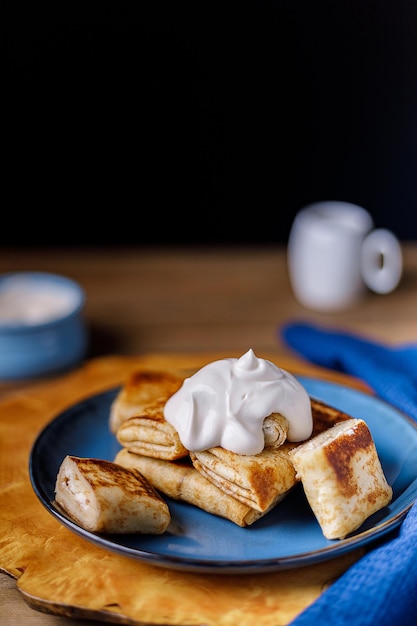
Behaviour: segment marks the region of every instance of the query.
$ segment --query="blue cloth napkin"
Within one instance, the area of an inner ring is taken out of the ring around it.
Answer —
[[[292,626],[327,624],[338,626],[415,626],[417,622],[417,504],[413,504],[399,529],[390,534],[350,568],[309,607],[293,620]],[[284,342],[299,355],[316,364],[348,373],[365,381],[378,396],[404,412],[417,421],[417,343],[395,347],[386,346],[352,334],[322,328],[304,323],[290,323],[279,330]]]
[[[348,333],[323,329],[306,323],[293,323],[283,327],[281,332],[283,341],[302,356],[315,363],[331,369],[339,370],[366,381],[378,396],[409,415],[417,421],[417,343],[394,347],[388,347]]]

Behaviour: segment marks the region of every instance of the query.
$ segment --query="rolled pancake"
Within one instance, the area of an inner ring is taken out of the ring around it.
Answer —
[[[93,532],[112,533],[162,534],[170,523],[170,513],[166,503],[146,479],[139,472],[105,460],[92,458],[83,458],[67,455],[62,462],[57,476],[55,488],[55,501],[68,515],[82,527]]]
[[[281,500],[292,487],[298,482],[294,468],[289,456],[289,452],[295,444],[286,443],[277,448],[272,447],[264,448],[262,452],[256,455],[240,455],[220,447],[215,447],[208,450],[196,452],[190,452],[190,457],[194,467],[206,478],[223,491],[258,511],[264,513]]]
[[[284,416],[278,413],[273,413],[264,419],[263,424],[263,433],[264,435],[265,447],[279,447],[286,441],[289,427],[289,422]]]
[[[184,447],[174,426],[164,419],[164,406],[169,397],[179,389],[183,382],[185,375],[170,371],[155,371],[137,370],[132,373],[125,384],[117,395],[110,408],[110,429],[116,436],[121,445],[132,452],[166,460],[175,460],[188,455],[188,450]],[[285,441],[288,430],[288,422],[285,417],[277,413],[273,413],[264,420],[264,434],[266,446],[279,446]]]
[[[310,398],[312,411],[313,423],[313,431],[310,439],[315,436],[323,432],[342,421],[350,420],[352,416],[341,410],[315,398]]]
[[[120,444],[131,452],[165,460],[174,460],[188,456],[189,452],[183,445],[174,426],[165,420],[163,410],[163,405],[157,404],[148,408],[146,412],[126,419],[117,430],[116,436]],[[279,447],[286,440],[288,429],[288,422],[284,416],[275,413],[265,419],[263,429],[266,447]]]
[[[116,436],[121,445],[130,451],[135,453],[165,460],[173,460],[181,458],[188,455],[188,450],[182,445],[177,431],[170,423],[165,420],[163,412],[163,405],[159,404],[151,407],[144,413],[130,417],[123,422],[116,432]]]
[[[115,463],[128,468],[136,468],[157,490],[174,499],[186,502],[198,507],[207,512],[227,519],[241,527],[245,527],[254,523],[268,511],[262,513],[234,498],[218,488],[194,468],[188,458],[177,461],[166,461],[132,453],[123,448],[115,457]]]
[[[110,408],[109,424],[111,432],[116,433],[123,422],[130,417],[140,414],[155,406],[163,406],[171,395],[175,393],[183,383],[185,376],[176,371],[166,370],[135,370],[131,374],[115,398]]]
[[[261,512],[268,510],[281,499],[293,487],[299,482],[290,454],[291,450],[299,446],[300,442],[294,443],[287,442],[277,447],[265,447],[262,452],[256,455],[240,455],[220,447],[211,448],[207,450],[190,452],[190,457],[195,468],[206,478],[226,493]],[[349,415],[316,399],[311,399],[313,422],[313,430],[312,437],[326,430],[338,422],[350,419]]]
[[[304,489],[308,501],[322,529],[324,536],[329,539],[342,539],[355,530],[371,515],[388,504],[392,497],[392,489],[385,477],[370,430],[363,419],[352,419],[339,423],[299,446],[291,453],[291,457]]]

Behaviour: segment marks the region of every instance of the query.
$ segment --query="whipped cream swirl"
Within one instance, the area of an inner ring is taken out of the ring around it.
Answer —
[[[264,419],[272,413],[280,413],[286,417],[289,423],[288,440],[294,442],[303,441],[312,434],[312,419],[310,399],[305,389],[294,376],[265,359],[258,358],[250,348],[241,358],[227,358],[207,364],[190,377],[185,379],[180,389],[170,397],[165,406],[164,413],[165,419],[175,427],[184,446],[191,451],[204,450],[218,446],[239,454],[253,455],[261,452],[264,447],[264,436],[262,428]]]

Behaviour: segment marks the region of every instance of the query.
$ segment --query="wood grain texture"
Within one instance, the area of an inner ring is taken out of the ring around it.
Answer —
[[[59,524],[41,505],[32,490],[28,474],[28,459],[32,443],[43,426],[66,407],[87,397],[122,383],[131,369],[138,365],[193,369],[222,356],[218,353],[186,354],[166,354],[161,353],[134,357],[104,357],[90,360],[78,369],[62,377],[29,386],[24,394],[10,392],[0,404],[0,570],[15,578],[18,589],[30,607],[55,616],[127,624],[177,625],[239,626],[274,626],[288,623],[309,604],[362,554],[361,550],[330,561],[288,571],[245,576],[235,575],[220,576],[176,571],[154,566],[111,553],[87,542]],[[320,376],[364,389],[363,385],[348,377],[323,370],[286,357],[279,358],[277,353],[261,353],[264,357],[295,373]]]
[[[349,383],[354,381],[296,360],[280,340],[279,328],[288,321],[302,319],[330,327],[342,328],[392,344],[417,341],[417,242],[403,242],[404,272],[400,285],[392,294],[381,296],[369,292],[352,309],[332,314],[312,312],[303,308],[294,297],[288,279],[285,246],[151,247],[51,248],[2,246],[0,250],[0,273],[29,270],[55,272],[78,281],[86,291],[85,317],[90,337],[87,363],[65,376],[50,376],[37,381],[0,381],[0,491],[27,482],[27,464],[30,447],[38,431],[60,411],[91,394],[98,393],[119,383],[139,355],[156,366],[171,362],[195,365],[200,360],[210,359],[213,352],[221,356],[240,356],[252,347],[259,356],[269,352],[294,371]],[[31,610],[23,599],[32,597],[24,590],[30,581],[30,567],[22,574],[17,556],[8,565],[14,572],[20,591],[16,589],[15,580],[7,575],[0,575],[0,623],[5,626],[73,626],[73,618],[61,616],[65,611],[77,617],[77,626],[85,623],[82,617],[85,606],[64,605],[60,616]],[[276,591],[279,608],[271,606],[273,626],[284,623],[316,594],[320,578],[314,573],[307,582],[299,578],[295,604],[291,609],[280,590]],[[58,613],[57,598],[43,594],[37,607],[42,609],[44,603]],[[35,536],[39,520],[35,514],[28,538]],[[0,568],[5,566],[3,551],[5,542],[0,534]],[[19,526],[11,530],[13,541],[20,541]],[[42,512],[45,523],[51,523],[49,515]],[[42,511],[41,505],[34,502],[35,511]],[[308,597],[303,591],[315,588]],[[154,615],[154,625],[160,618]]]

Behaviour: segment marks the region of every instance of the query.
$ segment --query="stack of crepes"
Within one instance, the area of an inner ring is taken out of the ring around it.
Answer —
[[[150,371],[138,370],[133,372],[114,400],[110,412],[110,428],[122,446],[114,461],[125,467],[137,469],[157,490],[174,499],[188,502],[208,512],[228,519],[241,527],[249,526],[273,508],[300,481],[291,458],[291,451],[300,444],[287,441],[288,421],[284,416],[275,412],[264,419],[263,428],[265,444],[261,453],[254,455],[237,454],[219,446],[201,451],[189,451],[182,444],[177,431],[164,417],[164,407],[169,397],[181,388],[185,377],[174,371]],[[313,437],[341,421],[350,419],[350,416],[317,400],[311,399],[313,420]]]

